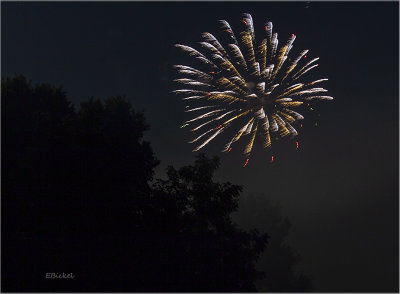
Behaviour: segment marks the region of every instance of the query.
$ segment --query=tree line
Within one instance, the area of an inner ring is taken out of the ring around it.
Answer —
[[[168,167],[166,180],[154,179],[154,169],[160,163],[149,144],[142,136],[149,128],[142,113],[135,111],[130,103],[122,96],[111,97],[104,100],[90,99],[81,103],[78,109],[68,100],[64,89],[47,84],[33,84],[22,76],[2,79],[2,291],[55,291],[168,292],[256,292],[256,281],[264,279],[272,287],[266,289],[276,291],[272,277],[279,276],[279,271],[268,274],[257,268],[256,264],[268,246],[269,234],[254,229],[244,230],[233,221],[231,214],[237,210],[242,187],[228,182],[222,183],[215,181],[213,177],[220,164],[219,159],[200,154],[192,165],[179,168]],[[285,291],[304,291],[309,289],[309,285],[287,281]],[[74,278],[52,279],[45,276],[50,273],[72,273]]]

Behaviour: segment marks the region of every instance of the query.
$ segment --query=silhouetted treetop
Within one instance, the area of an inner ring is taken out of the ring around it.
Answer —
[[[268,234],[260,234],[256,229],[247,232],[240,229],[231,221],[230,214],[238,208],[238,200],[242,187],[229,183],[221,183],[214,181],[213,176],[219,165],[219,159],[215,157],[210,159],[203,154],[200,154],[193,165],[183,167],[177,170],[173,167],[168,167],[167,172],[168,180],[158,180],[153,187],[153,204],[170,203],[167,205],[163,204],[163,211],[166,215],[158,220],[165,225],[171,215],[176,215],[174,225],[169,227],[174,229],[179,233],[183,235],[187,243],[182,251],[187,252],[183,259],[193,268],[194,273],[187,273],[186,279],[197,287],[190,289],[197,291],[255,291],[254,282],[263,276],[262,272],[256,270],[255,265],[267,242]],[[153,226],[158,227],[159,223]],[[166,206],[170,210],[165,210]]]
[[[17,220],[13,223],[21,230],[29,228],[40,230],[59,232],[59,228],[84,231],[88,229],[115,231],[127,231],[138,224],[133,220],[138,210],[137,206],[150,191],[148,183],[152,179],[155,167],[158,163],[148,142],[143,141],[143,132],[149,128],[145,123],[143,114],[134,111],[130,103],[123,97],[112,97],[102,101],[93,99],[82,103],[77,113],[61,88],[45,84],[33,85],[22,76],[17,76],[13,79],[7,78],[2,81],[3,168],[6,172],[4,177],[5,201],[14,207],[13,201],[21,201],[19,208],[21,211],[28,210],[25,221]],[[40,207],[41,210],[30,210],[31,206]],[[67,223],[72,224],[68,229]]]

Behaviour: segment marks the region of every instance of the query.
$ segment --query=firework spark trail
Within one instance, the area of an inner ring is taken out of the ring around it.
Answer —
[[[314,65],[310,67],[309,66],[316,61],[320,59],[318,58],[314,58],[305,65],[293,75],[293,78],[296,79],[309,70],[317,66],[319,65]]]
[[[314,81],[309,84],[307,84],[307,86],[311,85],[315,85],[317,83],[324,82],[322,81],[327,81],[328,80],[326,77],[325,79],[321,79]]]
[[[211,44],[221,52],[225,56],[227,56],[227,54],[225,50],[216,38],[211,34],[206,32],[207,33],[203,33],[202,35],[205,40]]]
[[[187,110],[184,112],[190,112],[199,110],[203,109],[217,107],[214,105],[210,105],[212,106],[205,106],[199,107],[192,109]]]
[[[207,131],[196,138],[194,140],[190,141],[189,142],[189,143],[193,143],[197,141],[204,136],[209,133],[213,131],[215,129],[211,129]]]
[[[224,20],[220,20],[221,25],[222,24],[221,28],[228,33],[230,37],[234,42],[235,45],[238,45],[237,39],[236,38],[231,27],[228,22]]]
[[[283,76],[282,81],[286,79],[290,73],[294,70],[301,58],[307,54],[309,50],[303,50],[300,54],[292,63],[287,70],[284,77]]]
[[[312,69],[319,66],[317,63],[316,65],[314,65],[306,69],[299,74],[295,77],[294,78],[295,81],[297,79]]]
[[[220,116],[209,121],[204,123],[193,129],[192,130],[192,131],[196,131],[204,126],[217,120],[219,120],[231,113],[236,111],[237,110],[233,110],[229,111],[225,113]]]
[[[199,78],[210,80],[212,80],[212,76],[201,71],[188,66],[175,65],[174,67],[177,68],[178,72],[181,73],[191,75],[193,75]]]
[[[205,96],[188,96],[190,97],[185,97],[181,100],[185,100],[200,99],[205,98]]]
[[[247,146],[246,147],[244,152],[246,155],[250,153],[254,143],[255,137],[257,133],[258,127],[258,123],[252,132],[252,136]]]
[[[213,34],[207,32],[202,34],[203,41],[198,43],[206,52],[201,52],[189,46],[177,44],[175,46],[201,62],[203,66],[199,69],[183,65],[176,65],[177,72],[185,77],[174,80],[178,83],[185,85],[186,89],[179,89],[172,92],[183,96],[183,100],[196,102],[197,106],[185,112],[206,112],[190,120],[186,121],[184,126],[205,119],[200,125],[192,128],[193,133],[207,126],[207,130],[190,142],[194,143],[211,133],[194,151],[201,149],[227,129],[235,128],[238,122],[245,119],[246,123],[236,130],[234,135],[222,151],[228,152],[232,149],[231,145],[244,136],[249,135],[249,140],[244,150],[247,159],[247,163],[255,142],[256,134],[261,133],[264,149],[272,146],[272,137],[293,137],[299,135],[294,125],[305,117],[291,109],[302,106],[303,101],[320,100],[332,100],[334,97],[321,95],[326,89],[312,87],[329,79],[317,79],[311,82],[295,82],[302,79],[304,75],[319,65],[314,63],[320,58],[306,59],[309,50],[303,50],[292,60],[289,55],[296,37],[294,33],[279,48],[278,34],[273,31],[273,25],[270,21],[265,24],[265,36],[256,42],[253,20],[250,14],[245,13],[241,20],[243,29],[239,34],[237,39],[230,25],[226,20],[219,20],[224,35],[229,39],[228,44],[223,45]],[[207,103],[207,105],[197,105],[200,103]],[[217,108],[209,112],[209,108]],[[217,122],[225,118],[225,122]]]
[[[206,113],[195,118],[187,121],[184,123],[189,123],[200,119],[208,117],[214,115],[219,112],[226,110],[224,109],[219,109],[217,110],[216,110]]]
[[[306,97],[305,100],[319,99],[322,100],[333,100],[333,97],[329,96],[309,96],[311,97]]]
[[[284,111],[290,115],[294,117],[295,117],[296,120],[302,120],[305,118],[302,115],[292,110],[286,109],[288,108],[283,108],[283,112]]]
[[[190,89],[181,89],[172,91],[173,93],[180,94],[187,94],[194,95],[199,94],[206,95],[208,92],[196,90]]]
[[[253,122],[254,118],[252,118],[238,131],[232,139],[225,147],[223,151],[227,151],[230,148],[231,144],[239,140],[242,135],[251,123]]]
[[[223,128],[221,128],[216,132],[202,144],[194,149],[193,151],[197,151],[204,147],[207,144],[223,131]]]

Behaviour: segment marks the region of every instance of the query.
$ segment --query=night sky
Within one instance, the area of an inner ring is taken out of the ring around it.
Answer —
[[[302,112],[306,119],[297,139],[301,150],[296,150],[295,140],[284,140],[267,153],[257,147],[246,168],[242,167],[245,160],[239,149],[226,154],[219,151],[230,138],[223,135],[204,149],[207,155],[220,155],[222,164],[217,176],[219,180],[244,185],[241,210],[245,202],[246,213],[237,218],[239,223],[246,217],[254,219],[249,195],[269,199],[280,206],[284,215],[293,224],[288,241],[302,257],[299,268],[311,276],[316,291],[386,291],[398,288],[398,218],[399,204],[398,200],[399,84],[399,2],[360,2],[312,3],[290,2],[182,2],[160,3],[155,2],[71,3],[2,3],[2,77],[22,74],[34,82],[48,82],[57,86],[62,85],[71,101],[77,105],[90,97],[101,98],[117,95],[126,95],[136,110],[143,110],[151,128],[146,135],[161,163],[155,176],[163,178],[166,165],[180,166],[193,163],[196,154],[191,152],[193,146],[186,143],[191,137],[187,130],[178,128],[189,116],[183,111],[186,104],[170,92],[177,86],[171,81],[177,76],[171,67],[184,61],[184,54],[174,47],[175,43],[193,45],[201,40],[201,32],[218,33],[218,19],[225,19],[233,25],[239,23],[242,13],[249,12],[254,18],[256,37],[261,34],[265,21],[272,21],[281,45],[293,33],[297,36],[291,54],[296,50],[310,49],[309,57],[320,57],[318,70],[314,73],[316,78],[330,78],[324,86],[336,100],[318,103],[314,112]],[[262,229],[264,223],[255,221],[255,226]],[[271,153],[275,158],[274,164],[269,163]]]

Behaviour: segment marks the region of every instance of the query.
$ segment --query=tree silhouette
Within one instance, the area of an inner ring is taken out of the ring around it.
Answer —
[[[141,212],[145,197],[149,198],[150,188],[148,182],[152,179],[154,167],[158,164],[148,143],[142,140],[143,133],[147,128],[142,114],[134,112],[129,103],[121,97],[108,98],[103,102],[93,99],[82,104],[77,113],[68,101],[63,90],[46,84],[33,86],[22,75],[12,79],[7,78],[2,81],[2,146],[3,170],[2,201],[4,249],[2,253],[5,271],[3,277],[5,288],[19,291],[30,290],[47,290],[52,287],[59,290],[72,290],[101,289],[119,280],[114,278],[120,271],[124,275],[122,262],[120,269],[116,271],[118,259],[113,254],[128,243],[124,241],[133,231],[144,227]],[[47,272],[76,272],[74,281],[49,282],[44,279]],[[103,263],[105,268],[98,267]]]
[[[254,282],[263,275],[254,267],[267,242],[267,235],[254,230],[246,231],[240,229],[232,222],[230,214],[237,209],[241,187],[227,183],[214,182],[213,175],[220,161],[200,155],[193,165],[177,169],[169,167],[167,180],[158,180],[151,186],[154,169],[158,163],[148,142],[143,140],[143,133],[148,129],[143,114],[135,112],[124,97],[112,97],[103,101],[91,99],[81,104],[77,112],[68,100],[62,88],[44,84],[34,86],[22,76],[2,80],[2,267],[2,291],[131,291],[255,291]],[[48,280],[44,275],[52,273],[74,273],[73,280]]]
[[[260,234],[256,229],[249,232],[242,231],[232,222],[230,214],[237,209],[241,187],[230,183],[219,183],[213,181],[213,175],[220,163],[218,158],[209,159],[203,153],[197,157],[194,166],[186,166],[177,170],[170,166],[167,172],[168,180],[158,180],[154,186],[153,193],[153,203],[162,204],[164,218],[158,219],[184,242],[179,244],[181,256],[177,265],[186,268],[184,280],[186,284],[182,284],[181,276],[171,277],[175,284],[180,286],[179,290],[188,291],[255,291],[254,282],[263,276],[262,272],[255,270],[255,264],[267,241],[267,234]],[[167,222],[173,214],[173,225]],[[154,209],[158,212],[162,207]],[[155,224],[156,228],[162,224]]]

